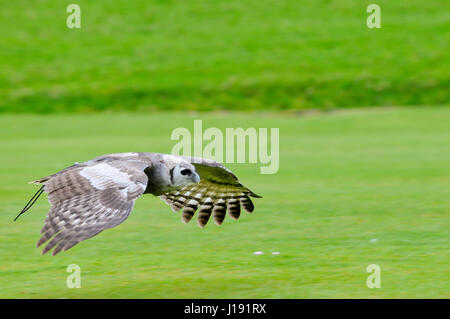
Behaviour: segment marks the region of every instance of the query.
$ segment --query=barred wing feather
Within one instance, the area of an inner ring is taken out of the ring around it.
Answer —
[[[199,227],[203,227],[207,224],[212,214],[215,223],[219,225],[223,222],[227,211],[231,218],[238,219],[241,211],[241,205],[249,214],[255,209],[250,197],[260,197],[241,184],[233,173],[219,163],[210,160],[198,159],[192,159],[191,161],[194,165],[198,174],[200,175],[200,182],[196,184],[190,185],[177,190],[172,191],[160,196],[174,211],[178,211],[182,209],[182,220],[186,223],[190,221],[197,210],[199,210],[197,219]]]
[[[62,250],[67,250],[82,241],[92,237],[106,229],[114,227],[122,223],[129,215],[133,208],[135,200],[144,192],[147,184],[147,177],[142,170],[129,165],[125,165],[120,161],[93,163],[89,165],[74,166],[39,182],[45,183],[44,189],[48,196],[51,207],[41,231],[42,236],[37,243],[38,247],[48,242],[42,253],[44,254],[56,246],[52,253],[54,256]]]

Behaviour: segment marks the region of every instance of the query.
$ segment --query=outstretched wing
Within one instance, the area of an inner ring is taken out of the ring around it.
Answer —
[[[182,216],[182,220],[186,223],[190,221],[194,215],[197,209],[199,209],[198,218],[198,226],[205,227],[212,213],[215,224],[221,225],[227,212],[234,219],[238,219],[241,211],[241,204],[245,211],[250,213],[255,209],[250,197],[260,197],[241,184],[233,173],[225,167],[219,163],[211,160],[183,157],[194,165],[200,177],[200,182],[166,193],[160,197],[176,211],[183,209]]]
[[[135,200],[145,191],[148,179],[143,169],[150,165],[137,160],[114,158],[101,158],[96,160],[82,164],[73,166],[49,177],[36,181],[44,184],[44,191],[48,193],[48,197],[51,207],[41,231],[42,236],[36,245],[39,246],[49,241],[42,253],[44,254],[56,246],[52,253],[54,256],[62,250],[67,250],[81,241],[92,237],[104,230],[119,225],[128,217],[134,205]]]

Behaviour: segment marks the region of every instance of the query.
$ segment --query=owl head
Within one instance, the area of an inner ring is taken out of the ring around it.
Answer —
[[[197,183],[201,180],[193,165],[189,163],[180,163],[173,167],[170,171],[171,187],[177,187],[186,186],[195,183]]]

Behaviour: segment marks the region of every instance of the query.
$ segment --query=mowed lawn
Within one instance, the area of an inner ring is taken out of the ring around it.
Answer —
[[[367,28],[367,6],[374,2],[363,0],[319,1],[315,0],[235,0],[219,1],[107,0],[76,0],[81,10],[81,29],[68,29],[66,23],[68,2],[51,0],[2,1],[0,13],[0,112],[73,112],[95,110],[258,110],[262,108],[272,110],[397,105],[439,105],[448,103],[450,49],[447,44],[450,34],[448,0],[410,0],[406,1],[376,0],[381,9],[381,29]]]
[[[450,108],[423,108],[351,110],[307,115],[268,113],[251,114],[237,113],[190,114],[182,113],[51,115],[4,115],[0,117],[0,298],[245,298],[414,298],[449,297],[450,161]],[[193,222],[183,225],[179,213],[174,213],[159,199],[149,195],[139,199],[131,216],[123,224],[56,256],[42,255],[35,245],[49,205],[44,197],[15,223],[13,219],[38,187],[26,182],[48,175],[77,161],[81,162],[105,153],[133,151],[169,152],[175,142],[170,140],[172,129],[179,127],[193,128],[193,119],[203,119],[203,127],[278,127],[280,131],[280,169],[276,175],[259,174],[260,164],[227,164],[246,186],[265,197],[255,200],[256,211],[252,214],[243,214],[238,222],[227,217],[221,228],[211,221],[203,230]],[[81,266],[81,289],[70,289],[66,287],[67,267],[70,263]],[[366,287],[367,267],[370,263],[381,266],[381,289],[370,289]],[[254,251],[263,251],[264,255],[254,255]]]

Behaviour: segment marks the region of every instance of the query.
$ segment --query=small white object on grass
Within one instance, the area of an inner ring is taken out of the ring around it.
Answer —
[[[279,255],[281,253],[279,252],[272,252],[272,255]]]
[[[265,254],[261,251],[257,251],[252,254],[256,255],[260,255]]]
[[[378,240],[378,238],[373,238],[375,239],[371,239],[370,242],[373,243],[377,242]]]

